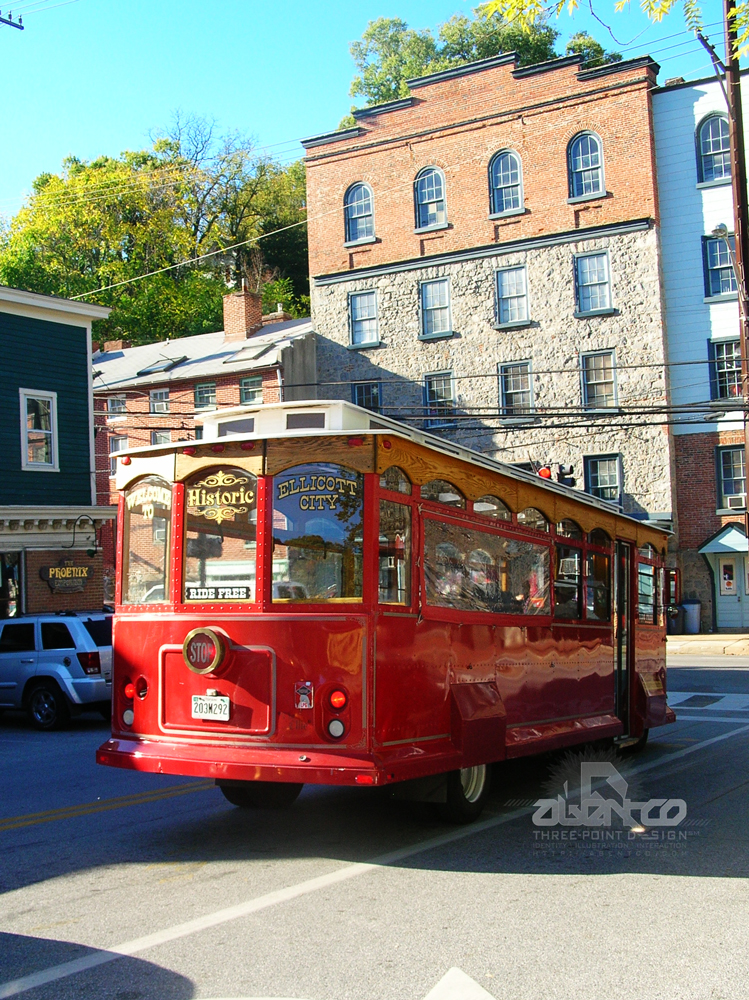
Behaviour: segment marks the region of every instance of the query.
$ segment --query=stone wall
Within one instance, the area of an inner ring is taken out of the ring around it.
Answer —
[[[457,428],[439,433],[501,461],[574,464],[578,486],[583,487],[583,455],[622,454],[624,510],[639,515],[672,512],[671,448],[667,425],[643,416],[618,419],[611,410],[600,418],[581,411],[580,353],[605,349],[615,350],[619,404],[628,407],[662,405],[665,401],[664,354],[656,234],[652,229],[621,235],[586,239],[583,231],[578,242],[539,247],[477,259],[418,266],[410,270],[329,282],[312,282],[312,316],[318,335],[318,397],[352,399],[350,382],[381,381],[386,414],[414,420],[423,414],[423,376],[427,373],[451,370],[456,378]],[[613,315],[575,319],[574,254],[603,249],[609,252]],[[498,419],[498,364],[531,360],[536,408],[551,415],[530,420]],[[527,328],[495,330],[495,273],[498,268],[526,264],[531,322]],[[453,336],[439,340],[419,341],[419,281],[446,276],[450,278]],[[348,293],[377,289],[380,347],[349,349]]]

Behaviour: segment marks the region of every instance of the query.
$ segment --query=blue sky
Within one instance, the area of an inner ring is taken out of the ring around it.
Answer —
[[[216,117],[223,128],[248,132],[286,162],[302,154],[297,139],[334,128],[352,104],[347,92],[355,70],[347,47],[375,17],[403,17],[413,28],[433,27],[456,12],[470,13],[473,3],[462,0],[320,0],[306,3],[299,0],[215,0],[211,3],[187,0],[38,0],[36,11],[29,0],[18,0],[15,11],[26,7],[23,32],[0,24],[0,90],[4,100],[0,121],[0,214],[8,216],[18,209],[35,176],[44,171],[57,171],[64,156],[72,154],[84,159],[147,146],[149,132],[167,123],[175,109]],[[588,30],[608,48],[621,50],[626,58],[649,53],[662,65],[660,81],[673,76],[695,78],[712,73],[707,54],[685,30],[680,8],[658,25],[650,25],[636,5],[625,15],[614,14],[613,0],[602,0],[595,5],[596,14],[613,27],[618,45],[586,10],[558,19],[560,53],[567,38],[577,30]],[[722,38],[720,1],[710,0],[703,7],[708,34],[717,44]],[[4,13],[9,9],[7,0],[0,5]]]

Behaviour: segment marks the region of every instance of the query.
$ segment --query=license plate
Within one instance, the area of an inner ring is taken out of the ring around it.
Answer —
[[[192,718],[197,719],[203,719],[219,721],[229,721],[230,717],[230,698],[225,696],[199,695],[192,695]]]

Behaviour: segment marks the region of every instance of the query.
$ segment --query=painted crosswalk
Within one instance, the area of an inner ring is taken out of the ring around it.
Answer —
[[[712,692],[672,692],[668,693],[668,703],[673,709],[688,710],[706,710],[721,712],[749,712],[749,693],[743,694],[727,694]]]

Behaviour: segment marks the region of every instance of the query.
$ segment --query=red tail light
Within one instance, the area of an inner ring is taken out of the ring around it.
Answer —
[[[348,698],[347,694],[344,690],[336,689],[330,693],[329,700],[331,707],[335,710],[341,710],[346,706]]]
[[[135,692],[135,686],[130,680],[126,680],[126,681],[123,687],[123,693],[125,698],[130,701],[134,700]]]
[[[98,651],[93,652],[77,652],[77,657],[84,671],[87,675],[100,674],[101,672],[100,656]]]

